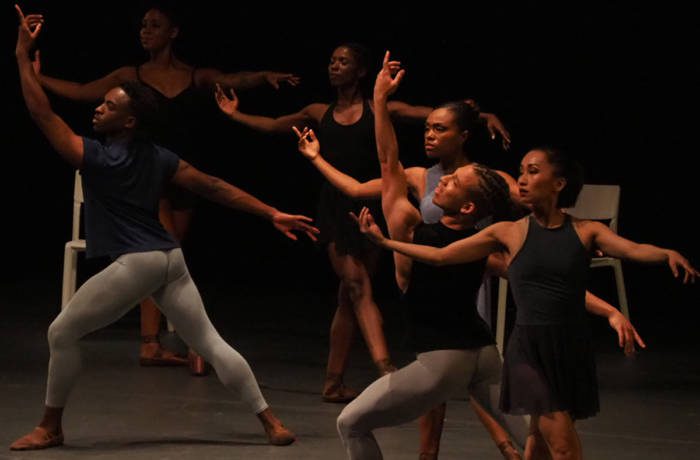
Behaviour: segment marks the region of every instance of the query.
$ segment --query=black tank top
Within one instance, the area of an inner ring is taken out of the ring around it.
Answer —
[[[471,263],[439,267],[429,265],[414,261],[409,286],[403,298],[405,303],[409,329],[408,342],[410,347],[417,352],[446,349],[471,349],[493,344],[494,340],[489,328],[477,312],[476,299],[484,274],[486,258]],[[451,229],[439,222],[432,224],[419,224],[414,231],[414,243],[440,247],[475,234],[476,230],[472,229],[459,231]]]
[[[342,125],[336,122],[332,115],[337,103],[332,103],[322,117],[318,129],[319,139],[323,150],[324,158],[336,168],[362,182],[379,177],[380,172],[377,158],[374,125],[374,117],[368,101],[364,99],[362,107],[362,115],[358,121],[350,125]]]
[[[522,247],[508,268],[508,277],[517,308],[516,325],[540,325],[585,322],[585,294],[590,257],[574,228],[570,217],[566,216],[564,223],[556,228],[545,228],[539,225],[533,216],[529,217],[527,235]]]
[[[140,66],[136,68],[138,81],[153,90],[158,97],[159,109],[159,120],[152,130],[153,141],[169,149],[188,162],[196,161],[195,155],[197,152],[195,138],[198,124],[202,118],[203,104],[204,99],[195,85],[194,79],[196,68],[192,70],[190,77],[190,84],[174,97],[167,97],[156,88],[150,85],[141,79]]]

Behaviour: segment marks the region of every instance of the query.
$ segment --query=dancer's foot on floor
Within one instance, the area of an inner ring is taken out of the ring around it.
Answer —
[[[335,374],[328,374],[325,381],[322,395],[322,399],[324,402],[335,403],[347,403],[356,398],[359,394],[359,392],[346,386],[345,385],[342,380],[342,376]]]
[[[272,427],[268,429],[267,426],[265,430],[270,444],[276,446],[285,446],[293,443],[296,439],[294,433],[285,427],[281,424],[278,426]]]
[[[62,445],[64,441],[64,437],[62,433],[53,433],[42,427],[35,427],[34,430],[18,439],[11,444],[10,450],[35,450],[48,448]]]
[[[173,352],[165,349],[162,346],[157,340],[152,340],[144,339],[141,344],[140,349],[140,357],[139,362],[141,366],[183,366],[188,364],[187,358],[180,356]]]
[[[293,443],[296,439],[296,438],[293,432],[285,427],[279,419],[274,415],[269,407],[257,415],[262,423],[270,444],[277,446],[285,446]]]

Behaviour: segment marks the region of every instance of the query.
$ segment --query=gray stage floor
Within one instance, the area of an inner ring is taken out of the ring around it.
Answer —
[[[110,328],[88,336],[84,341],[85,370],[71,398],[64,420],[66,446],[44,451],[13,453],[6,446],[37,424],[42,407],[48,351],[44,336],[55,309],[58,285],[28,283],[23,286],[0,285],[0,303],[3,319],[0,328],[0,421],[0,459],[238,459],[344,459],[334,422],[343,406],[321,403],[319,395],[327,347],[328,309],[319,308],[329,297],[288,291],[284,296],[242,287],[235,296],[214,287],[202,290],[211,316],[222,335],[248,359],[274,411],[298,434],[298,442],[288,447],[270,447],[256,419],[224,389],[213,374],[203,378],[191,378],[184,368],[145,368],[137,366],[138,320],[133,312]],[[612,336],[596,334],[602,409],[598,417],[578,423],[586,458],[603,460],[700,458],[700,368],[697,343],[685,346],[682,341],[665,341],[654,333],[646,336],[652,347],[633,360],[625,359],[612,345]],[[440,459],[500,459],[499,454],[464,400],[449,402]],[[416,459],[418,440],[416,423],[379,430],[376,435],[387,459]],[[374,371],[363,345],[358,343],[353,352],[347,379],[351,385],[362,388],[374,379]],[[390,347],[398,348],[400,321],[391,318],[396,311],[389,306],[386,316]],[[399,365],[411,359],[409,353],[395,352]]]

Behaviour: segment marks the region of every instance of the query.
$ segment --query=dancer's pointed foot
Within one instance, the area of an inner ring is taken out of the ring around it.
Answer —
[[[64,441],[64,437],[62,433],[53,433],[42,427],[36,427],[31,432],[21,437],[12,443],[9,450],[35,450],[48,448],[62,445]]]

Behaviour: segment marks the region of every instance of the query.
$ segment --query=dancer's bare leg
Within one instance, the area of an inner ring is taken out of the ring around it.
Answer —
[[[433,460],[438,458],[439,449],[441,436],[443,428],[447,404],[443,403],[420,417],[419,421],[420,441],[419,460]]]
[[[547,446],[552,460],[582,460],[582,447],[572,419],[567,412],[560,411],[542,415],[537,417],[533,417],[536,431],[533,441],[537,439],[537,433],[539,433]]]
[[[329,342],[329,353],[325,379],[322,396],[323,400],[327,402],[336,402],[343,403],[348,402],[356,397],[359,392],[345,386],[342,379],[353,342],[355,331],[357,325],[348,293],[341,281],[339,286],[338,297],[338,304],[331,324]]]
[[[509,436],[505,429],[473,398],[469,397],[469,401],[470,405],[496,445],[497,445],[505,460],[520,460],[522,457],[510,440]]]
[[[334,270],[340,279],[338,305],[331,329],[331,346],[325,387],[336,387],[348,397],[340,398],[345,402],[355,396],[356,392],[351,393],[341,384],[347,362],[347,358],[351,348],[355,325],[358,325],[368,347],[370,354],[381,376],[395,369],[391,363],[382,327],[382,318],[378,308],[372,297],[372,291],[367,267],[365,263],[352,255],[343,255],[336,252],[335,244],[331,243],[328,248],[329,257]]]

